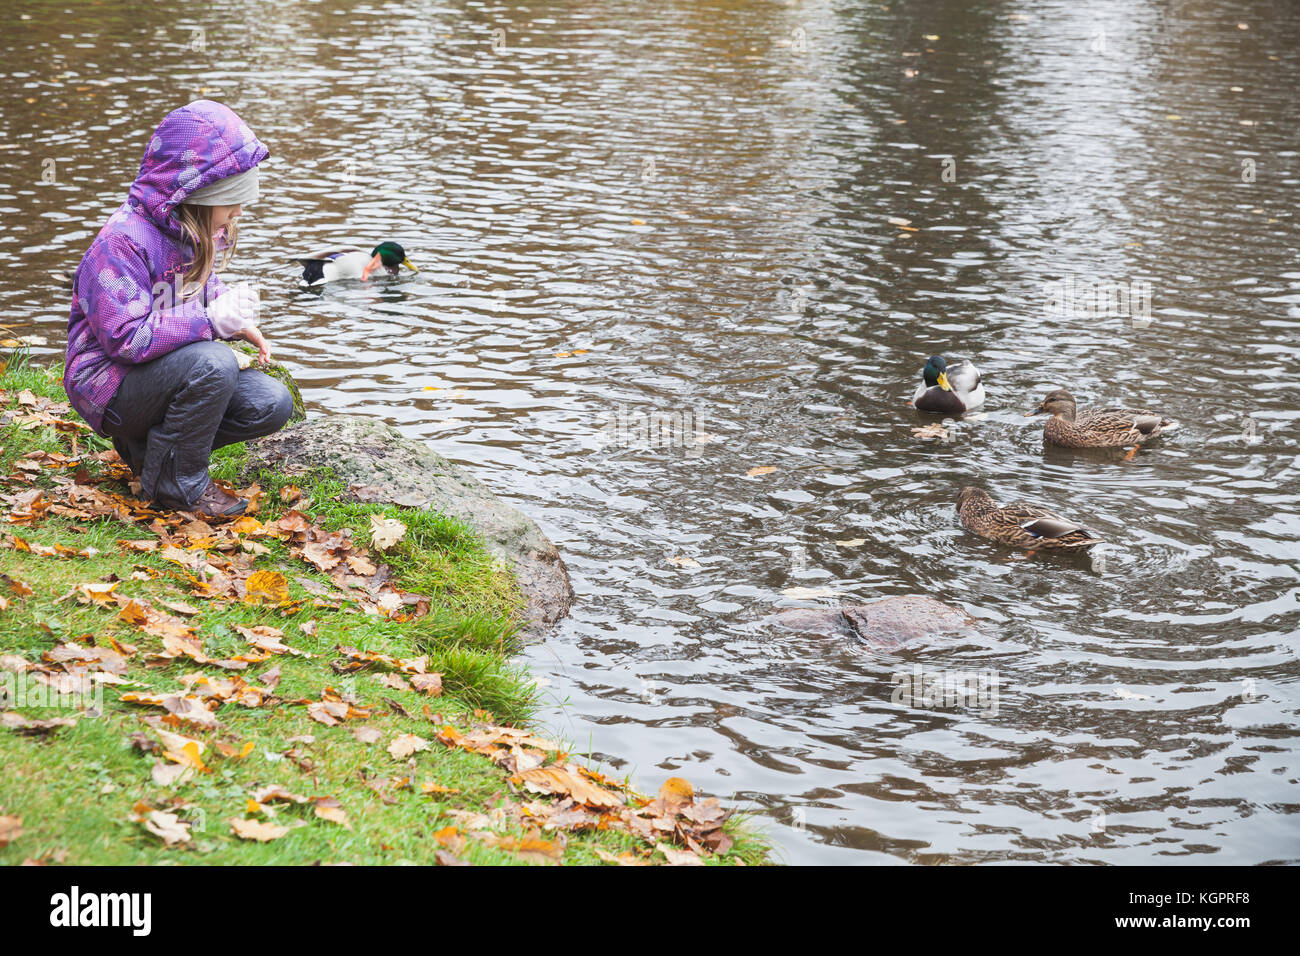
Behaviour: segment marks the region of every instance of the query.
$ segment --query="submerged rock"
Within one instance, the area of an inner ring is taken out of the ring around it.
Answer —
[[[568,613],[573,594],[566,568],[558,552],[531,518],[503,501],[466,470],[442,457],[422,442],[404,437],[396,429],[372,419],[348,415],[331,415],[305,421],[248,445],[251,466],[277,469],[287,474],[301,474],[315,468],[329,468],[363,500],[434,510],[461,519],[481,533],[488,550],[512,565],[527,603],[525,611],[531,633],[538,636]]]
[[[854,637],[872,647],[890,649],[931,636],[947,636],[976,626],[976,621],[964,611],[928,597],[908,595],[891,597],[867,604],[825,609],[793,609],[776,613],[767,619],[771,622],[791,630],[831,634],[838,633]]]

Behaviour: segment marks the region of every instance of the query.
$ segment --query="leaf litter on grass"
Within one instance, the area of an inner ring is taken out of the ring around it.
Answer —
[[[97,683],[124,683],[128,661],[170,663],[182,658],[226,673],[186,673],[179,691],[130,690],[119,700],[163,713],[140,718],[148,730],[131,735],[131,745],[154,757],[150,777],[161,786],[178,786],[211,771],[210,759],[243,759],[254,743],[206,742],[188,734],[222,728],[215,712],[227,703],[249,708],[304,704],[311,719],[329,727],[372,716],[375,707],[327,686],[318,699],[283,700],[276,696],[278,666],[251,680],[238,673],[277,656],[313,656],[288,642],[284,630],[266,624],[234,625],[248,651],[230,656],[210,654],[196,626],[205,602],[261,607],[291,619],[313,606],[402,622],[429,613],[430,598],[400,590],[382,556],[404,539],[408,528],[399,520],[372,514],[368,547],[353,539],[350,529],[329,532],[302,510],[308,504],[294,485],[281,489],[279,499],[291,509],[267,522],[258,517],[261,488],[226,489],[251,501],[247,514],[226,521],[184,512],[163,512],[113,488],[113,483],[131,480],[130,472],[112,451],[78,454],[85,425],[65,418],[67,406],[25,394],[8,421],[26,429],[49,425],[68,437],[73,454],[33,451],[18,458],[10,476],[0,478],[0,504],[16,533],[0,534],[0,545],[39,560],[94,560],[99,550],[42,544],[28,537],[47,517],[118,523],[133,536],[119,539],[120,552],[152,555],[176,567],[171,572],[140,565],[130,575],[135,582],[163,579],[186,592],[186,601],[152,599],[118,593],[121,580],[83,581],[57,600],[105,610],[152,641],[146,652],[106,634],[65,640],[34,661],[10,653],[0,658],[4,670],[21,672],[60,691],[88,691]],[[465,833],[526,863],[562,863],[572,832],[614,830],[636,840],[640,848],[615,854],[594,846],[597,858],[616,865],[646,865],[658,856],[673,864],[696,864],[731,847],[723,826],[732,814],[714,799],[697,799],[685,781],[670,780],[653,800],[574,761],[560,745],[524,729],[482,723],[462,733],[438,718],[435,739],[447,747],[482,755],[501,768],[515,797],[485,811],[445,810],[459,824],[440,831],[437,862],[459,866]],[[351,828],[343,804],[333,796],[302,796],[272,784],[250,793],[244,818],[227,819],[236,838],[261,843],[279,839],[308,821],[270,822],[281,805],[310,807],[313,818]],[[336,671],[381,667],[399,687],[436,698],[442,691],[442,675],[428,671],[427,657],[402,658],[340,645]],[[167,847],[193,847],[191,824],[176,813],[190,805],[179,798],[161,809],[141,800],[130,818]],[[293,599],[285,571],[256,566],[278,544],[288,556],[331,582],[296,577],[311,599]],[[426,797],[462,792],[430,781],[416,789],[409,775],[366,782],[389,803],[402,791]],[[75,724],[76,717],[41,721],[9,711],[2,718],[6,730],[42,735]],[[412,766],[433,741],[404,731],[384,749]],[[0,610],[35,593],[24,581],[4,575]],[[0,846],[22,834],[21,817],[0,815]],[[374,744],[385,736],[377,727],[361,726],[352,731],[358,741]],[[282,755],[310,774],[312,761],[296,746]],[[384,698],[399,718],[427,723],[392,699]],[[316,620],[300,625],[303,635],[315,635]]]

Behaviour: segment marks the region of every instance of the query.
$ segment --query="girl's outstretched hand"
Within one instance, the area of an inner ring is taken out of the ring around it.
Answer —
[[[251,325],[243,327],[236,336],[245,340],[257,347],[259,361],[263,364],[269,363],[271,359],[271,354],[269,346],[258,327]]]

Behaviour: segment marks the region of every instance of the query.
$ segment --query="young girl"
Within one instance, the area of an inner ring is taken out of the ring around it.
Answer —
[[[276,432],[292,414],[292,399],[285,386],[255,369],[240,370],[233,349],[215,340],[243,338],[258,347],[261,362],[269,361],[270,351],[256,324],[257,294],[249,285],[226,288],[213,271],[218,250],[224,267],[234,249],[242,205],[258,198],[257,166],[269,153],[237,115],[221,104],[200,99],[167,115],[152,136],[126,202],[111,216],[82,259],[75,275],[64,384],[73,406],[98,433],[111,437],[118,453],[140,479],[144,495],[160,508],[228,515],[242,513],[248,501],[228,494],[209,479],[208,464],[212,448]]]

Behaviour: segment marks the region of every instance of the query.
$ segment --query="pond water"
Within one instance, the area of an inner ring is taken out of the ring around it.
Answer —
[[[61,351],[68,307],[53,272],[73,266],[133,178],[148,133],[167,111],[201,95],[231,104],[271,148],[260,202],[246,212],[233,278],[264,281],[265,331],[316,411],[377,415],[462,462],[539,520],[564,553],[578,594],[572,617],[524,657],[546,683],[544,722],[647,790],[676,774],[753,812],[789,862],[1297,862],[1297,639],[1300,628],[1300,268],[1297,229],[1300,9],[1282,2],[675,1],[215,3],[18,3],[0,42],[0,323],[53,359]],[[836,637],[786,633],[761,622],[774,608],[860,602],[896,594],[928,594],[966,608],[985,628],[888,655]],[[967,482],[1084,518],[1109,542],[1090,557],[1023,558],[962,531],[952,504]],[[1056,385],[1096,402],[1158,408],[1183,427],[1135,456],[1045,453],[1031,408]],[[368,244],[397,239],[421,269],[398,280],[299,292],[288,255],[334,241]],[[911,430],[930,422],[906,405],[928,353],[973,357],[989,391],[987,407],[926,441]],[[997,694],[938,708],[896,698],[896,674],[992,674]],[[1098,314],[1086,292],[1104,282],[1130,314]]]

